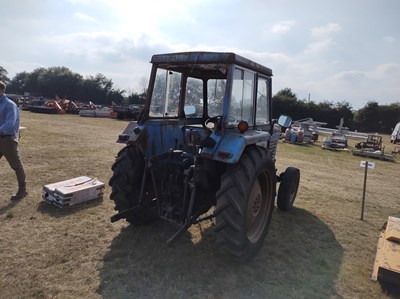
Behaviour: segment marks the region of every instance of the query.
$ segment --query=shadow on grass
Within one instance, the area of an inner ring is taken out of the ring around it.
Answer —
[[[4,206],[0,207],[0,216],[4,214],[9,211],[21,201],[19,200],[9,200],[7,204]]]
[[[392,298],[400,298],[400,291],[399,284],[397,283],[384,281],[379,281],[379,282],[381,286],[381,290],[385,293]],[[397,282],[399,281],[399,275],[397,275]]]
[[[190,240],[189,233],[178,240],[172,245],[167,245],[164,241],[175,232],[176,227],[160,222],[148,227],[139,227],[129,226],[122,229],[120,234],[113,240],[110,249],[103,258],[103,265],[100,271],[100,285],[97,291],[103,298],[278,298],[318,298],[341,297],[335,293],[335,284],[343,254],[342,248],[327,225],[305,210],[295,208],[289,212],[283,213],[276,209],[274,213],[270,229],[264,246],[254,260],[246,264],[234,262],[231,258],[219,253],[211,227],[201,232],[202,240],[195,244]]]
[[[63,217],[69,215],[71,215],[84,209],[87,209],[95,207],[103,203],[103,199],[101,198],[82,203],[74,205],[61,208],[52,204],[42,201],[39,204],[37,208],[37,212],[47,214],[53,217]]]

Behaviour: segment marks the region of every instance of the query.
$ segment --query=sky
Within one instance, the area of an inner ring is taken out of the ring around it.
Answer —
[[[73,72],[85,76],[103,74],[114,82],[114,87],[128,91],[141,91],[143,83],[149,77],[151,66],[149,62],[153,54],[187,51],[211,51],[234,52],[273,69],[273,94],[284,88],[290,88],[299,98],[313,101],[348,102],[355,110],[364,107],[369,100],[384,105],[400,101],[400,0],[183,0],[0,0],[1,14],[0,37],[0,65],[6,69],[11,80],[18,72],[30,72],[39,67],[65,66]]]

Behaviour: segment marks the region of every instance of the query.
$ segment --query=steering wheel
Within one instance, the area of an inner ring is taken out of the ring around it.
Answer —
[[[216,127],[216,126],[220,121],[222,117],[222,115],[216,115],[218,116],[211,117],[207,119],[204,123],[204,127],[210,129],[210,130],[214,130]]]

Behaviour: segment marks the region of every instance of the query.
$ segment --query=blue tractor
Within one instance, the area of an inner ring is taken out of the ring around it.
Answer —
[[[271,82],[272,70],[234,53],[208,52],[183,52],[153,55],[151,61],[152,67],[145,106],[137,122],[131,122],[120,136],[118,142],[127,144],[119,153],[112,167],[113,174],[109,182],[112,189],[110,197],[115,202],[115,209],[118,213],[111,217],[112,222],[124,218],[133,225],[148,224],[160,218],[178,223],[180,227],[168,241],[172,241],[192,225],[205,220],[215,221],[214,227],[221,250],[231,254],[240,261],[247,261],[254,257],[262,246],[270,224],[275,202],[277,181],[280,183],[277,199],[277,208],[287,211],[293,206],[300,180],[300,170],[291,166],[278,176],[275,166],[275,155],[281,129],[290,126],[291,118],[283,115],[277,120],[272,120]]]

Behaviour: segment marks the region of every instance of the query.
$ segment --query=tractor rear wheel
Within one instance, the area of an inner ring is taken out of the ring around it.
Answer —
[[[227,251],[240,261],[247,261],[255,256],[263,244],[272,216],[276,191],[276,176],[274,163],[269,153],[264,149],[254,146],[247,148],[238,163],[229,167],[222,177],[220,190],[217,193],[217,205],[214,215],[216,215],[216,224],[215,231],[217,235],[217,241],[222,251]]]
[[[300,170],[294,167],[288,167],[282,175],[277,198],[277,205],[280,210],[285,211],[290,210],[293,206],[297,193],[299,185],[300,179]]]
[[[113,188],[109,198],[115,202],[115,210],[122,212],[138,205],[141,185],[144,172],[144,157],[134,145],[129,145],[122,149],[118,154],[117,158],[112,167],[113,174],[108,184]],[[152,203],[148,193],[146,198],[144,199],[142,204],[138,210],[134,215],[130,215],[126,217],[127,221],[134,225],[141,225],[151,223],[157,218],[156,209]]]

